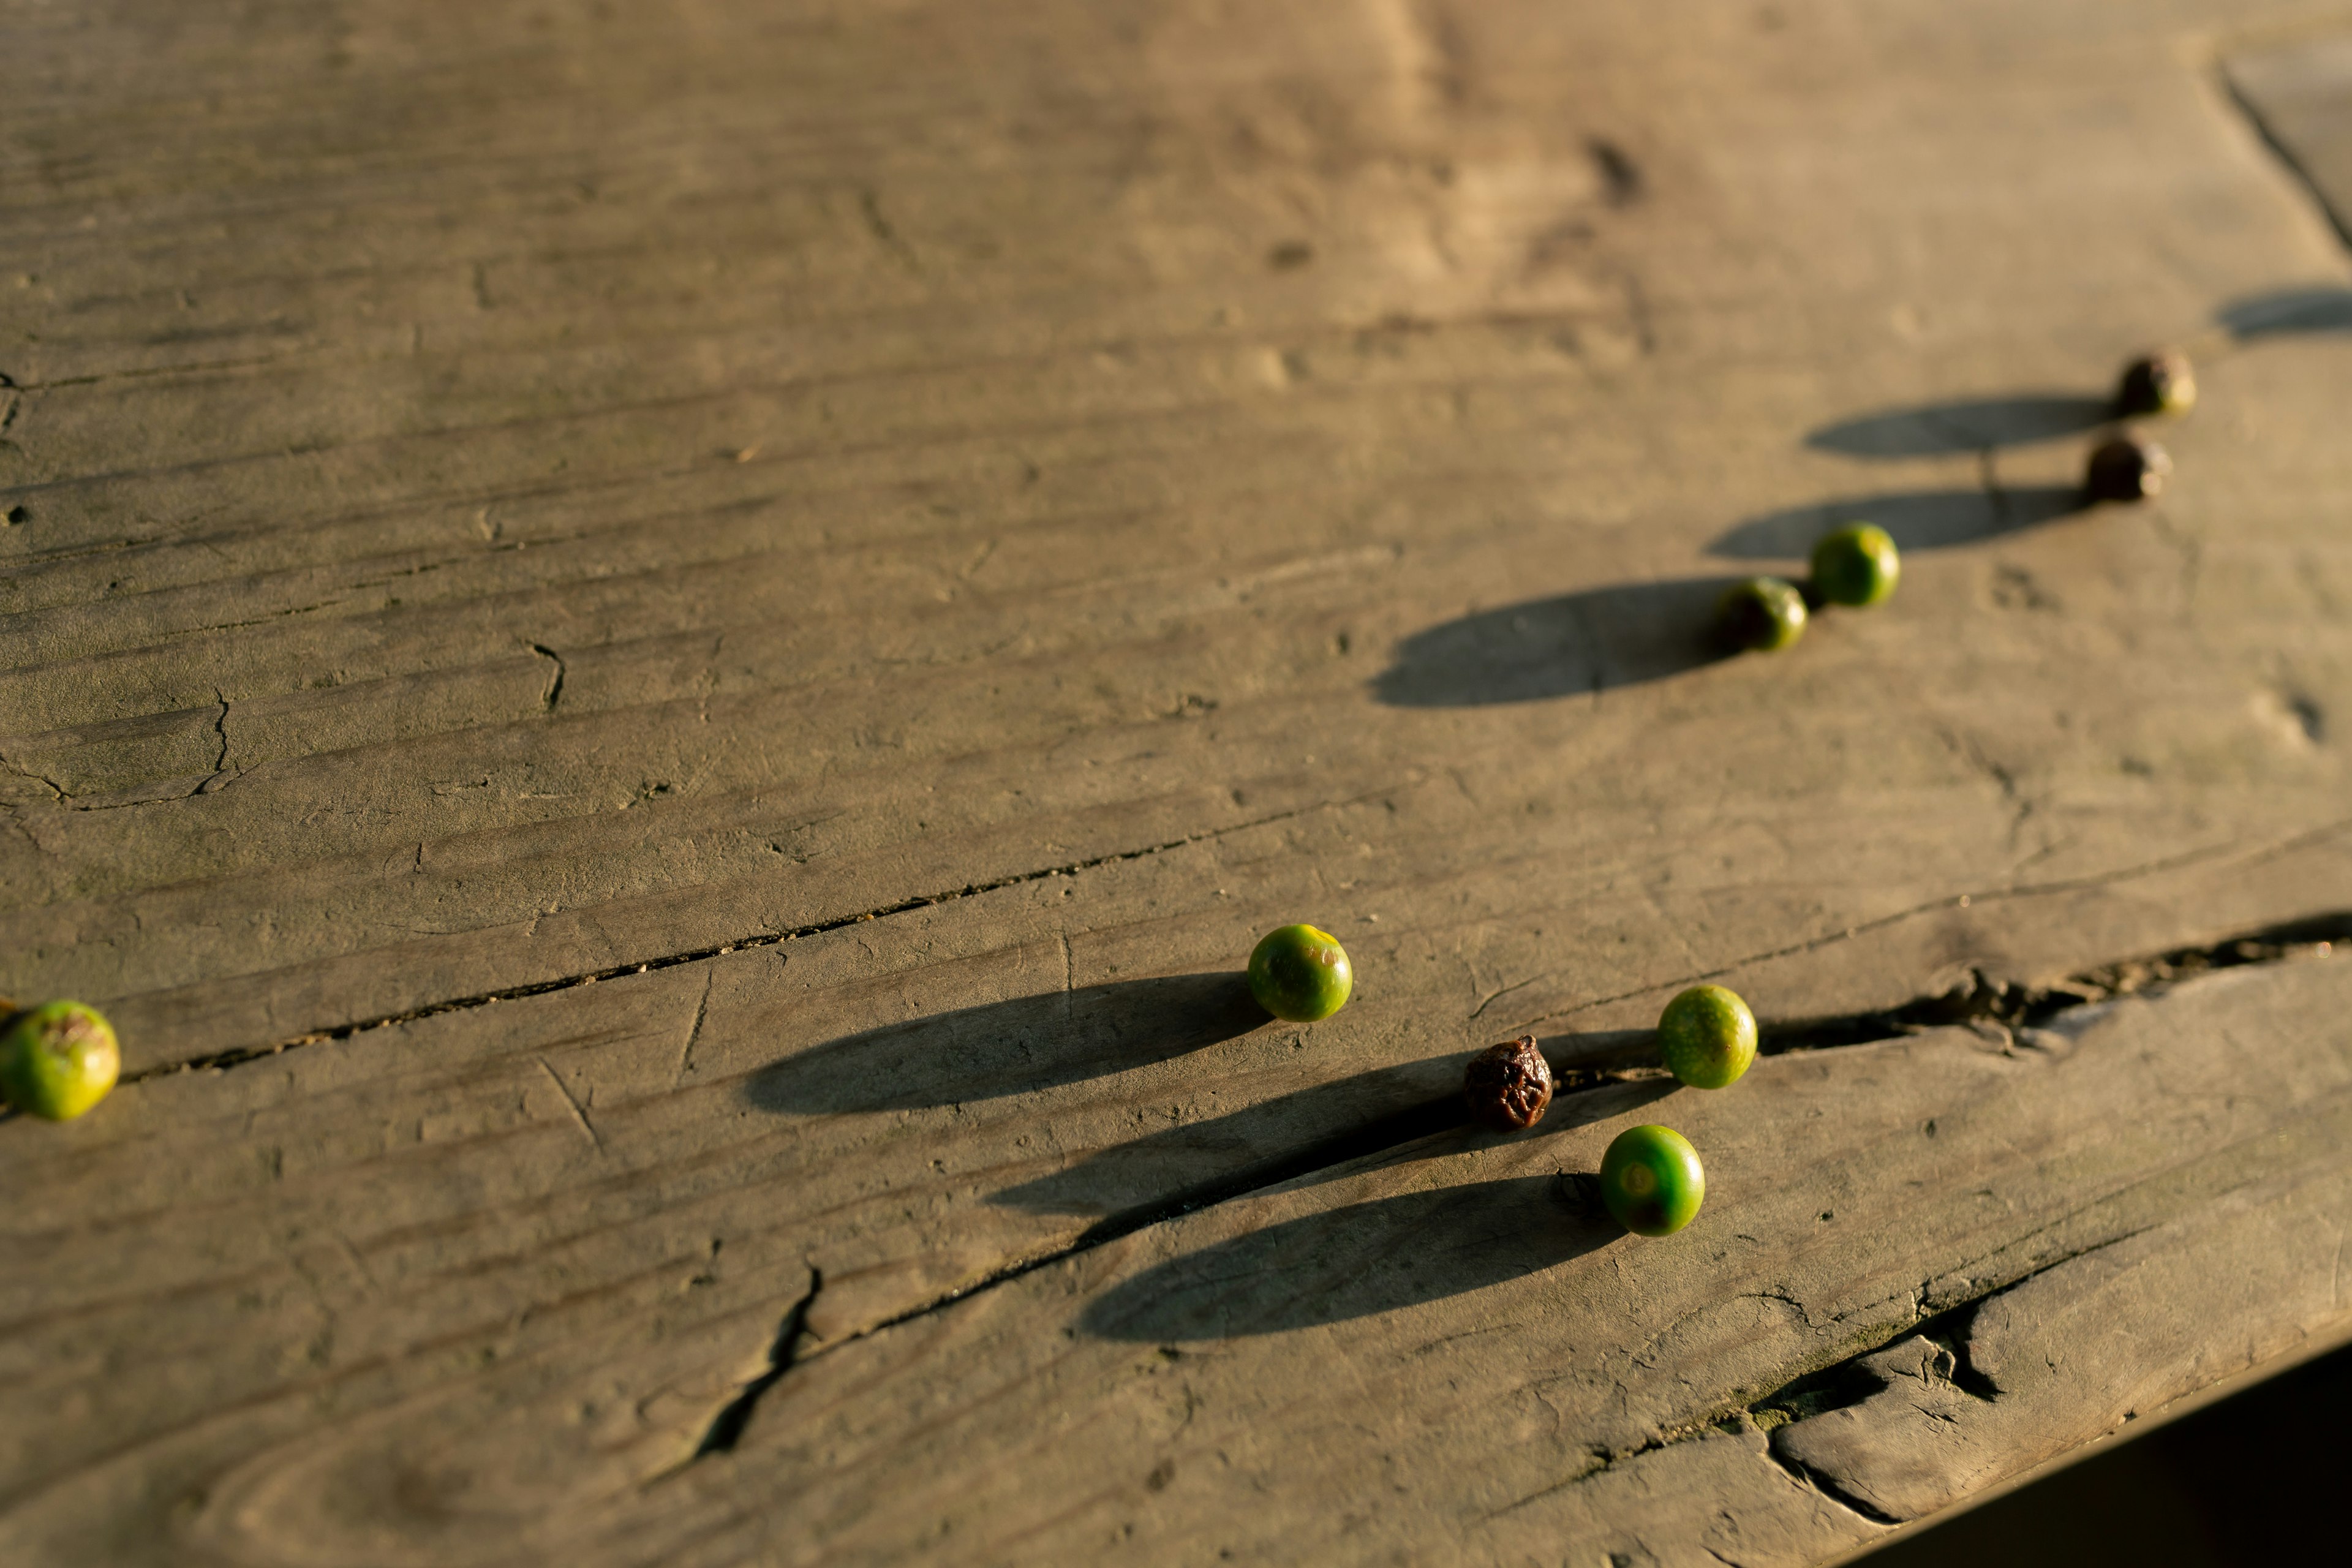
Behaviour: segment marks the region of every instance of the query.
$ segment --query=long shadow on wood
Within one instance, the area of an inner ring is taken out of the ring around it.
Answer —
[[[2315,286],[2272,291],[2232,301],[2217,312],[2217,321],[2242,341],[2305,332],[2352,331],[2352,289],[2337,286]]]
[[[1582,1198],[1579,1185],[1549,1173],[1401,1194],[1294,1219],[1226,1240],[1147,1270],[1098,1297],[1082,1315],[1082,1327],[1100,1338],[1153,1342],[1203,1341],[1272,1333],[1355,1320],[1455,1296],[1544,1270],[1602,1247],[1625,1233]]]
[[[1972,451],[2057,439],[2092,430],[2116,416],[2113,399],[2055,392],[1937,403],[1886,411],[1836,422],[1808,434],[1806,446],[1860,458],[1901,458]]]
[[[1400,646],[1393,665],[1372,681],[1374,695],[1382,703],[1402,707],[1486,706],[1590,694],[1678,674],[1721,658],[1709,638],[1716,603],[1737,577],[1714,576],[1603,587],[1481,611],[1414,634]]]
[[[1107,1224],[1132,1230],[1139,1214],[1168,1218],[1276,1184],[1307,1180],[1349,1162],[1465,1125],[1469,1118],[1456,1086],[1465,1052],[1435,1062],[1381,1069],[1318,1084],[1221,1116],[1170,1127],[1094,1153],[1060,1171],[992,1195],[990,1203],[1033,1212],[1103,1215]],[[1610,1086],[1615,1092],[1601,1095],[1563,1090],[1536,1135],[1570,1130],[1671,1092],[1678,1086],[1668,1080]],[[1561,1063],[1564,1050],[1580,1040],[1548,1041],[1548,1054]],[[1300,1142],[1305,1129],[1339,1130]],[[1561,1068],[1564,1086],[1577,1069]]]
[[[1769,512],[1740,522],[1709,544],[1710,554],[1733,559],[1804,559],[1823,534],[1851,521],[1871,521],[1887,531],[1901,551],[1910,552],[1948,548],[2042,526],[2084,510],[2088,504],[2080,489],[2071,487],[2031,487],[1993,495],[1982,489],[1882,493],[1836,499]]]
[[[849,1036],[773,1064],[749,1078],[742,1093],[758,1109],[781,1113],[816,1114],[915,1109],[1007,1096],[1123,1072],[1228,1041],[1270,1022],[1248,993],[1245,976],[1238,972],[1157,977],[1112,983],[962,1009]]]

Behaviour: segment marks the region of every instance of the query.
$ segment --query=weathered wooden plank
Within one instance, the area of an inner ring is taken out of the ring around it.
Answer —
[[[1948,1496],[2263,1359],[2352,1315],[2336,1268],[2352,1064],[2339,1022],[2349,973],[2339,961],[2240,969],[2148,999],[2083,1008],[2012,1040],[1958,1031],[1764,1061],[1738,1089],[1711,1097],[1633,1086],[1575,1097],[1532,1139],[1454,1133],[1119,1240],[958,1304],[803,1359],[765,1394],[733,1455],[708,1457],[667,1479],[656,1428],[715,1397],[709,1360],[729,1326],[756,1357],[761,1321],[659,1308],[670,1331],[635,1342],[581,1325],[379,1405],[368,1373],[334,1379],[336,1417],[323,1432],[292,1391],[223,1415],[241,1441],[197,1429],[86,1468],[13,1510],[17,1542],[113,1517],[125,1561],[151,1549],[161,1521],[122,1516],[139,1496],[182,1498],[173,1549],[269,1561],[294,1542],[312,1562],[374,1552],[498,1561],[531,1549],[681,1562],[899,1556],[929,1541],[965,1559],[1079,1552],[1133,1531],[1146,1552],[1421,1557],[1438,1541],[1514,1557],[1562,1530],[1685,1542],[1728,1529],[1713,1498],[1589,1479],[1954,1305],[1982,1300],[1967,1337],[1990,1388],[1978,1469],[1951,1472]],[[1635,1243],[1564,1199],[1558,1172],[1587,1169],[1619,1126],[1661,1116],[1689,1132],[1710,1158],[1710,1203],[1692,1229],[1668,1243]],[[1801,1531],[1789,1561],[1866,1537],[1864,1521],[1764,1481],[1753,1437],[1739,1440],[1764,1529]],[[1838,1484],[1867,1502],[1902,1481],[1864,1455]],[[2008,1352],[2058,1346],[2060,1374],[2038,1379]],[[467,1499],[448,1513],[394,1501],[384,1487]],[[2140,1305],[2130,1331],[2073,1332],[2120,1305]],[[734,1262],[680,1251],[671,1268],[728,1275]],[[1780,1444],[1876,1405],[1783,1427]]]
[[[1428,1154],[1138,1237],[891,1330],[880,1324],[1129,1215],[1426,1100],[1490,1037],[1639,1026],[1688,978],[1723,973],[1776,1020],[1891,1005],[1986,973],[2032,979],[2347,906],[2340,722],[2352,691],[2341,345],[2268,329],[2199,346],[2206,395],[2161,508],[2063,517],[2078,440],[1871,454],[1822,437],[1923,403],[2095,395],[2123,352],[2291,288],[2343,287],[2344,257],[2178,47],[2211,5],[1782,10],[1338,5],[1258,17],[1202,5],[689,10],[684,20],[292,5],[232,23],[121,5],[11,14],[10,225],[40,238],[11,302],[0,607],[4,988],[107,1002],[141,1071],[402,1019],[224,1073],[146,1078],[77,1128],[0,1127],[11,1214],[0,1539],[31,1559],[510,1562],[583,1535],[616,1562],[905,1552],[943,1518],[951,1556],[1098,1551],[1133,1494],[1141,1546],[1179,1556],[1256,1506],[1245,1479],[1313,1474],[1328,1508],[1262,1524],[1325,1555],[1429,1554],[1440,1518],[1496,1558],[1607,1536],[1630,1555],[1814,1561],[1874,1528],[1773,1463],[1755,1427],[1628,1453],[1967,1292],[2143,1220],[2187,1237],[2214,1173],[2099,1210],[2043,1251],[2066,1172],[2014,1173],[2000,1216],[1949,1200],[1966,1160],[1879,1193],[1863,1156],[1806,1168],[1920,1254],[1843,1252],[1771,1201],[1787,1298],[1635,1269],[1554,1321],[1489,1310],[1530,1258],[1506,1226],[1589,1126],[1520,1150]],[[1895,610],[1824,624],[1793,660],[1699,669],[1675,616],[1855,496],[1917,545]],[[1720,1135],[1753,1171],[1832,1114],[1848,1134],[1957,1093],[1995,1173],[2143,1085],[1983,1101],[1953,1040],[1772,1067],[1779,1107]],[[1264,1218],[1355,1258],[1378,1311],[1168,1358],[1084,1316],[1189,1247],[1258,1269]],[[1230,971],[1259,929],[1305,912],[1343,931],[1364,973],[1358,1003],[1315,1031],[1240,1027]],[[1975,1441],[2064,1443],[2212,1373],[2156,1338],[2081,1388],[2020,1392]],[[808,1297],[743,1449],[664,1481]],[[1455,1238],[1467,1296],[1381,1298],[1415,1215]],[[2162,1102],[2147,1124],[2221,1161],[2283,1103],[2270,1081],[2208,1125]],[[1152,1446],[1203,1361],[1231,1477]],[[1508,1202],[1421,1192],[1410,1173],[1469,1161]],[[1902,1270],[1987,1256],[1985,1272],[1902,1305]],[[1058,1504],[955,1445],[1043,1455]],[[1600,1447],[1608,1467],[1480,1524],[1479,1499],[1559,1481]],[[1654,1339],[1649,1285],[1722,1331]],[[2126,1194],[2137,1134],[2084,1156]],[[487,996],[646,963],[663,967],[492,1005]],[[726,953],[939,893],[951,903]],[[2321,1152],[2272,1157],[2323,1192]],[[1565,1266],[1581,1289],[1622,1243]],[[1402,1464],[1417,1506],[1374,1497]],[[1530,1394],[1528,1363],[1583,1369]]]

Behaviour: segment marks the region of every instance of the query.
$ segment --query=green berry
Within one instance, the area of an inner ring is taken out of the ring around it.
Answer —
[[[1682,1083],[1700,1089],[1722,1089],[1739,1079],[1754,1060],[1759,1037],[1752,1011],[1738,994],[1719,985],[1703,984],[1683,991],[1665,1006],[1658,1025],[1659,1046],[1666,1066]]]
[[[1248,977],[1253,996],[1274,1016],[1291,1022],[1314,1022],[1333,1015],[1348,1001],[1352,988],[1352,969],[1342,946],[1331,934],[1307,924],[1293,924],[1272,931],[1258,942],[1249,960]]]
[[[1779,578],[1759,577],[1746,579],[1727,589],[1717,607],[1717,628],[1720,641],[1729,651],[1771,651],[1788,647],[1801,635],[1809,616],[1803,596],[1794,585]]]
[[[1818,542],[1811,556],[1811,584],[1822,602],[1860,607],[1877,604],[1893,595],[1900,574],[1899,554],[1892,538],[1882,529],[1865,522],[1854,522],[1832,532]]]
[[[15,1016],[0,1034],[0,1097],[22,1112],[57,1121],[78,1117],[98,1103],[114,1087],[120,1069],[120,1053],[114,1031],[105,1018],[94,1009],[72,1001],[50,1002]]]
[[[2155,415],[2176,416],[2187,412],[2196,402],[2197,389],[2191,364],[2186,355],[2175,350],[2162,350],[2128,364],[2120,382],[2116,403],[2117,411],[2126,417]]]
[[[1704,1172],[1695,1148],[1679,1133],[1660,1125],[1633,1126],[1617,1136],[1603,1155],[1600,1178],[1604,1201],[1612,1215],[1630,1231],[1648,1237],[1673,1234],[1689,1223],[1700,1208],[1705,1194]]]

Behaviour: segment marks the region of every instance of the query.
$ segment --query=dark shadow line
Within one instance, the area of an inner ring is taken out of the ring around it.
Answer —
[[[688,1463],[698,1461],[709,1454],[732,1451],[740,1440],[760,1399],[796,1364],[799,1342],[805,1329],[807,1315],[823,1286],[822,1271],[811,1264],[808,1291],[786,1312],[769,1354],[769,1366],[716,1414]]]

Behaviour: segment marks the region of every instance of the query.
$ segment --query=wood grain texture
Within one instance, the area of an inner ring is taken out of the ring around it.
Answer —
[[[0,1556],[266,1563],[751,1560],[1097,1553],[1201,1363],[1217,1366],[1223,1481],[1161,1479],[1127,1550],[1187,1561],[1238,1510],[1264,1556],[1543,1558],[1555,1536],[1668,1560],[1813,1561],[1969,1489],[2318,1331],[2317,1259],[2292,1248],[2220,1356],[2192,1332],[2097,1350],[2084,1305],[2172,1289],[2238,1244],[2195,1193],[2157,1203],[2134,1237],[2014,1287],[2009,1344],[2079,1350],[2076,1382],[2006,1390],[1932,1463],[1882,1401],[1654,1447],[2041,1266],[2057,1183],[1980,1214],[1958,1184],[2063,1144],[2110,1184],[2154,1179],[2106,1085],[2027,1096],[1957,1037],[1794,1058],[1702,1144],[1737,1196],[1835,1102],[1857,1129],[1984,1100],[1981,1148],[1898,1188],[1874,1144],[1822,1155],[1885,1243],[1759,1290],[1657,1253],[1659,1302],[1517,1314],[1627,1254],[1537,1262],[1510,1226],[1642,1087],[1607,1090],[1523,1149],[1447,1147],[1160,1220],[1411,1125],[1479,1046],[1532,1030],[1559,1064],[1612,1058],[1680,985],[1720,977],[1778,1026],[2078,970],[2352,909],[2352,550],[2343,531],[2352,362],[2322,308],[2352,280],[2337,237],[2238,107],[2263,50],[2344,32],[2341,6],[2277,4],[1581,6],[1423,3],[447,7],[302,0],[219,13],[0,5],[10,267],[0,281],[0,991],[96,1001],[121,1026],[131,1081],[82,1124],[0,1123],[10,1270],[0,1278]],[[1787,659],[1709,662],[1696,635],[1714,592],[1861,512],[1906,546],[1903,593],[1885,612],[1825,617]],[[1200,1252],[1255,1278],[1294,1234],[1371,1293],[1349,1319],[1131,1338],[1132,1282]],[[2159,505],[2083,511],[2068,493],[2116,363],[2158,340],[2189,342],[2204,393]],[[1305,1030],[1252,1015],[1234,973],[1258,931],[1303,916],[1342,934],[1360,977],[1349,1010]],[[2222,1088],[2244,1053],[2206,1023],[2152,1024],[2240,1141],[2290,1125],[2322,1083]],[[1434,1225],[1470,1290],[1391,1300],[1377,1285]],[[688,1462],[782,1338],[738,1452]],[[1065,1512],[954,1447],[1038,1455]],[[2313,1148],[2277,1170],[2323,1197],[2341,1163]],[[2286,966],[2247,1005],[2299,1028]],[[1370,1500],[1397,1454],[1412,1455],[1412,1507]],[[1854,1379],[1936,1374],[1910,1341]],[[1510,1380],[1571,1346],[1570,1392]],[[1900,1093],[1872,1062],[1939,1063]]]

